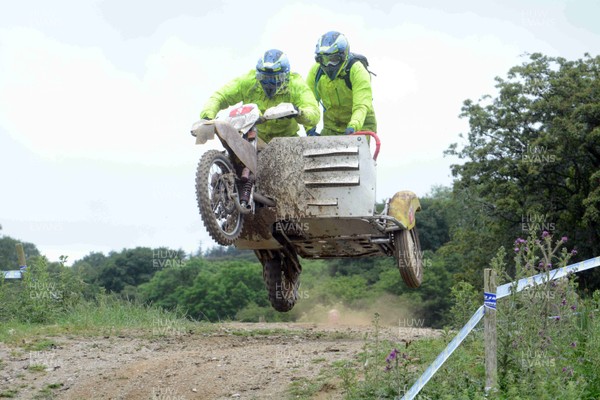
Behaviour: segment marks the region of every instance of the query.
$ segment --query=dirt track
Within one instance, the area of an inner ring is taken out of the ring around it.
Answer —
[[[189,333],[170,327],[149,334],[126,334],[91,337],[63,336],[50,338],[54,345],[42,351],[27,351],[22,348],[0,344],[0,393],[16,389],[15,399],[167,399],[171,400],[194,399],[290,399],[289,388],[293,382],[317,377],[322,369],[329,369],[333,361],[354,359],[360,352],[365,342],[364,335],[373,331],[371,326],[325,325],[289,323],[269,324],[224,323],[207,333]],[[409,340],[427,336],[437,336],[438,332],[429,329],[385,327],[380,332],[381,337],[396,341]],[[321,387],[313,399],[342,399],[343,390],[339,382],[334,379]]]

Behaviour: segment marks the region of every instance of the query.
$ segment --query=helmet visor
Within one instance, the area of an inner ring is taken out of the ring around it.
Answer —
[[[332,54],[320,54],[316,55],[315,60],[323,66],[336,66],[340,64],[344,61],[345,55],[342,53],[336,53]]]
[[[266,95],[270,98],[282,90],[285,86],[288,78],[288,74],[284,72],[278,73],[269,73],[258,71],[256,75],[256,78],[260,83]]]

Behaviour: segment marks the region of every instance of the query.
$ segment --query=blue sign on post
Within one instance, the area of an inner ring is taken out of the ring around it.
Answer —
[[[484,292],[484,306],[487,308],[494,309],[495,311],[496,307],[496,294],[494,293]]]

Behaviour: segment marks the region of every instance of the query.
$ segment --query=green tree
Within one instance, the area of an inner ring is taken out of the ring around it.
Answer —
[[[91,253],[82,259],[74,263],[73,268],[79,271],[86,282],[98,287],[103,287],[109,291],[121,294],[126,297],[133,298],[137,297],[137,287],[142,284],[148,282],[156,272],[164,269],[181,267],[187,260],[186,254],[181,250],[174,250],[162,247],[153,249],[144,247],[139,247],[132,249],[124,249],[120,252],[111,252],[107,257],[100,253]]]
[[[479,216],[485,223],[485,227],[461,229],[453,234],[453,250],[458,251],[474,248],[486,259],[492,259],[493,253],[489,244],[510,246],[516,237],[543,230],[560,232],[574,241],[581,259],[600,255],[600,113],[600,57],[586,56],[573,62],[559,57],[549,57],[537,53],[529,55],[527,61],[510,69],[506,78],[496,78],[498,94],[495,98],[484,96],[479,101],[465,100],[460,117],[468,118],[470,127],[464,146],[451,145],[447,153],[458,157],[465,162],[451,166],[455,177],[454,192],[467,192],[476,203]]]
[[[40,252],[34,244],[20,241],[9,236],[2,236],[0,239],[0,270],[15,270],[19,268],[16,248],[16,244],[21,243],[23,244],[23,248],[26,256],[26,261],[31,258],[40,256]]]
[[[234,318],[238,312],[251,303],[264,307],[268,306],[268,301],[262,278],[261,270],[258,262],[236,261],[222,261],[202,264],[199,272],[193,281],[193,285],[186,286],[178,295],[178,304],[191,316],[198,319],[207,319],[214,322],[216,321]],[[152,281],[162,279],[162,275],[157,277]]]
[[[207,264],[205,260],[200,258],[193,258],[188,261],[180,268],[166,268],[157,272],[149,282],[140,285],[139,290],[143,301],[151,303],[167,309],[174,309],[183,303],[185,290],[193,286],[196,277],[200,271],[207,268]]]
[[[416,215],[417,225],[422,250],[430,250],[435,251],[450,240],[450,235],[451,213],[452,208],[450,203],[452,194],[451,188],[439,186],[435,186],[428,195],[420,199],[421,207],[421,211]]]

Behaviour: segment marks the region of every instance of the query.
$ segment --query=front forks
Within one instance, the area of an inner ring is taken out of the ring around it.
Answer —
[[[254,193],[254,188],[256,179],[254,174],[250,170],[250,169],[244,166],[240,178],[242,184],[240,190],[240,194],[239,198],[235,197],[234,200],[238,211],[243,214],[249,214],[254,212],[255,208],[255,202],[253,197]],[[257,133],[255,129],[252,129],[242,136],[246,140],[252,144],[256,151],[257,145]]]

